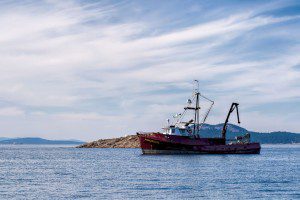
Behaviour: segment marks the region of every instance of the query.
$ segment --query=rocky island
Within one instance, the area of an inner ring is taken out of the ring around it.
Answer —
[[[77,147],[78,148],[139,148],[139,143],[138,136],[136,135],[131,135],[123,137],[108,139],[102,139],[95,141],[83,144]]]

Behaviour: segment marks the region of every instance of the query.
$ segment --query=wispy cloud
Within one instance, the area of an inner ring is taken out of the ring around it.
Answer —
[[[3,107],[5,108],[1,108],[0,111],[0,116],[8,117],[17,116],[23,116],[25,114],[23,110],[16,107]]]
[[[300,13],[292,13],[278,14],[278,11],[297,4],[296,1],[285,2],[278,1],[256,4],[247,2],[233,7],[230,2],[214,5],[196,1],[185,5],[181,2],[160,6],[132,1],[113,3],[103,1],[95,3],[80,1],[27,1],[21,2],[8,1],[0,4],[0,71],[0,106],[3,110],[1,118],[15,113],[15,120],[2,122],[2,127],[27,123],[24,129],[24,134],[43,133],[48,137],[59,137],[87,139],[132,133],[139,130],[158,130],[166,118],[174,114],[190,93],[192,79],[200,79],[201,91],[217,101],[216,106],[210,119],[210,123],[220,123],[231,101],[236,100],[242,103],[245,126],[250,129],[273,130],[266,121],[278,118],[276,129],[300,131],[296,121],[287,121],[280,117],[282,113],[267,113],[262,109],[253,114],[251,108],[268,103],[294,101],[299,101],[300,88],[298,83],[300,76],[300,71],[293,67],[300,64],[299,49],[299,33]],[[290,108],[289,112],[299,117],[300,110]],[[259,114],[264,120],[260,123],[251,119]],[[20,130],[12,127],[10,133],[18,135]],[[6,127],[0,133],[5,136]],[[180,8],[180,12],[175,11]]]

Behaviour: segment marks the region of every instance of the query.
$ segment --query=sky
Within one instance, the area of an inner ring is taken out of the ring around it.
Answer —
[[[283,131],[300,132],[300,1],[212,1],[208,0],[162,1],[85,1],[66,0],[42,1],[13,1],[1,0],[0,5],[0,137],[41,137],[51,139],[80,139],[86,141],[134,134],[139,131],[160,131],[166,120],[182,110],[193,89],[193,80],[199,80],[200,92],[216,102],[206,122],[212,124],[223,123],[232,102],[240,102],[241,126],[249,130],[262,132]],[[236,117],[232,116],[230,123],[236,123]],[[207,109],[203,103],[203,112]]]

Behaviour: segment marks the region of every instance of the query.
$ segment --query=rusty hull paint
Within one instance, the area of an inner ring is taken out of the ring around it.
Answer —
[[[259,154],[261,148],[259,143],[237,144],[225,144],[225,140],[221,138],[193,138],[186,136],[167,135],[160,133],[149,133],[145,134],[138,134],[140,142],[140,144],[143,154]]]

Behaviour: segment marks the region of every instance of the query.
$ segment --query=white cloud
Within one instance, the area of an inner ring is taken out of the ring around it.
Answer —
[[[299,64],[298,45],[294,43],[283,55],[273,54],[251,46],[261,35],[249,37],[242,45],[244,49],[239,49],[238,40],[248,34],[266,28],[264,35],[286,39],[288,33],[283,34],[272,31],[272,27],[287,22],[299,20],[299,16],[275,16],[263,14],[267,11],[271,11],[275,6],[261,5],[255,10],[248,10],[243,13],[233,10],[232,14],[200,22],[189,23],[178,28],[166,28],[159,20],[163,15],[147,21],[139,18],[133,19],[128,16],[131,8],[123,4],[88,3],[71,1],[51,1],[38,4],[9,4],[0,6],[0,50],[0,100],[14,106],[24,108],[29,114],[22,113],[29,121],[34,120],[42,124],[49,120],[61,120],[58,125],[53,121],[48,125],[37,128],[27,127],[29,133],[34,128],[36,133],[48,128],[50,132],[58,127],[70,137],[87,138],[102,137],[97,135],[86,136],[77,131],[96,129],[116,135],[137,129],[150,129],[161,125],[164,121],[158,122],[174,113],[190,94],[190,81],[197,79],[203,82],[201,89],[218,102],[210,121],[219,123],[230,102],[237,99],[247,108],[264,103],[285,101],[292,98],[299,98],[300,90],[297,84],[300,74],[291,67]],[[251,58],[251,54],[259,50],[265,55],[265,59]],[[288,128],[283,120],[278,122],[284,129]],[[117,121],[119,127],[107,124]],[[91,127],[87,127],[88,121],[93,121]],[[75,127],[66,126],[73,121]],[[176,90],[187,90],[176,94]],[[254,124],[248,128],[260,127]],[[104,123],[95,124],[96,120]],[[277,3],[275,7],[283,6]],[[77,133],[73,136],[72,130]],[[297,127],[293,126],[295,132]]]
[[[5,108],[0,108],[0,116],[3,117],[7,117],[22,116],[24,115],[24,111],[22,109],[15,107],[3,107]]]

